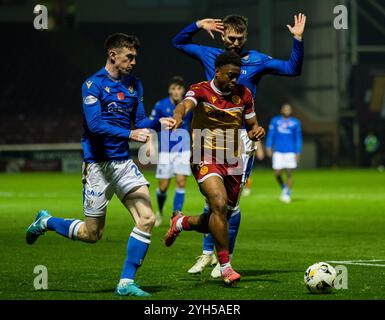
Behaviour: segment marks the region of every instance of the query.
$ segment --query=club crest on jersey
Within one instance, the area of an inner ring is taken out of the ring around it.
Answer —
[[[217,101],[217,97],[213,96],[212,95],[211,100],[213,104]]]
[[[132,94],[133,94],[134,90],[133,86],[129,86],[128,89],[129,93]]]
[[[235,104],[239,104],[241,102],[241,98],[239,96],[235,95],[233,96],[232,97],[232,102]]]
[[[119,92],[118,94],[117,92],[117,96],[118,100],[124,100],[125,96],[123,92]]]
[[[109,87],[105,87],[105,91],[108,93],[110,93],[110,88]]]
[[[206,175],[207,174],[209,169],[208,168],[207,166],[203,166],[202,168],[201,166],[200,173],[202,175]]]
[[[91,86],[93,82],[91,81],[87,81],[86,84],[87,88],[89,89]]]

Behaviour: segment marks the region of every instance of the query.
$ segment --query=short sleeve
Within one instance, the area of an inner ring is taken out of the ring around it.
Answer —
[[[204,92],[201,86],[197,84],[192,84],[194,85],[191,85],[188,91],[187,91],[185,95],[184,100],[190,100],[194,102],[196,107],[200,102],[202,102],[204,99]]]
[[[248,120],[256,116],[256,114],[254,108],[254,100],[253,96],[251,92],[248,88],[245,87],[244,102],[244,119],[247,120]]]

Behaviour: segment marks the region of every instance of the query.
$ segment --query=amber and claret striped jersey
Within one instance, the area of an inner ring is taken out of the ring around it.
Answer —
[[[243,121],[253,118],[255,116],[253,95],[249,89],[241,84],[237,84],[231,92],[221,92],[211,80],[191,85],[184,99],[192,100],[195,105],[191,124],[192,138],[192,150],[199,148],[203,153],[208,150],[212,151],[213,155],[217,155],[219,150],[225,151],[220,154],[225,154],[226,159],[229,155],[239,157],[239,136]]]

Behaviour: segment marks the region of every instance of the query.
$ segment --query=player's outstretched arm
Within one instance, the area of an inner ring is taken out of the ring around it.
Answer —
[[[197,44],[193,42],[193,36],[201,30],[205,30],[209,33],[212,38],[214,38],[214,32],[223,32],[223,25],[220,19],[203,19],[189,25],[179,32],[172,40],[172,44],[175,48],[192,57],[199,60],[203,57],[207,49],[207,47]]]
[[[285,61],[285,60],[274,59],[270,57],[266,56],[264,63],[264,70],[266,74],[273,74],[287,76],[297,76],[301,75],[304,56],[304,51],[303,34],[305,29],[306,21],[306,16],[301,13],[294,16],[294,26],[286,25],[294,37],[293,48],[289,60]]]

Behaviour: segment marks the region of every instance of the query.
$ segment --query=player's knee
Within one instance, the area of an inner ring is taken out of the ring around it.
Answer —
[[[168,190],[169,182],[168,180],[160,180],[159,183],[159,188],[160,192],[164,193]]]
[[[151,230],[155,223],[156,219],[154,215],[153,214],[149,214],[151,215],[141,216],[138,222],[138,227],[142,230],[146,232],[148,232]]]
[[[226,195],[223,195],[222,192],[218,191],[214,191],[210,200],[210,208],[214,211],[219,211],[222,213],[226,213],[227,215],[227,199]]]

